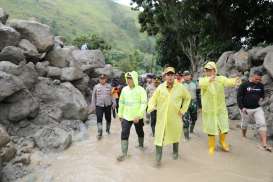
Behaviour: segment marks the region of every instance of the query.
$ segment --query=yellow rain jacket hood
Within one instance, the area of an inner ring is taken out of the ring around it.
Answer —
[[[216,76],[215,81],[210,82],[210,78],[205,76],[206,77],[200,77],[199,80],[199,86],[201,90],[202,113],[203,129],[204,132],[210,135],[218,135],[219,131],[219,129],[221,133],[225,133],[229,131],[229,127],[228,112],[226,107],[225,96],[224,91],[226,87],[232,87],[236,86],[236,78],[228,78],[224,76]],[[213,62],[209,62],[203,67],[209,69],[214,69],[217,73],[217,68],[215,63]]]
[[[180,142],[182,131],[182,119],[179,115],[179,111],[184,114],[188,109],[191,100],[191,96],[187,89],[181,84],[175,81],[173,88],[169,91],[167,88],[167,83],[165,82],[159,86],[158,86],[153,95],[149,101],[148,108],[148,112],[152,112],[155,108],[157,111],[157,120],[155,132],[155,138],[154,145],[161,146],[169,144],[178,143]]]
[[[128,83],[127,76],[131,75],[135,86],[134,88],[130,88],[129,86],[124,87],[122,90],[119,101],[119,107],[118,116],[129,121],[133,121],[136,118],[140,118],[140,119],[144,118],[144,114],[147,106],[147,96],[146,92],[143,87],[139,86],[138,81],[138,75],[136,71],[132,71],[125,74],[125,78],[127,83]]]

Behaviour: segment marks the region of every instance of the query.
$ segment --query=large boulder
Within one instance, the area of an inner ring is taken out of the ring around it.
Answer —
[[[250,54],[247,52],[243,50],[239,50],[241,51],[237,52],[232,56],[235,62],[235,67],[238,71],[243,72],[249,70],[249,69],[251,65],[250,58]]]
[[[87,71],[91,69],[99,68],[103,68],[105,65],[105,58],[103,54],[100,50],[75,50],[73,51],[72,52],[72,60],[70,61],[70,65],[71,67],[75,67],[80,66],[83,71]]]
[[[18,65],[21,62],[25,61],[24,53],[23,53],[22,49],[21,49],[17,47],[12,46],[8,46],[3,49],[2,50],[0,54],[0,61],[8,61]]]
[[[32,89],[35,83],[37,82],[38,78],[38,74],[35,68],[35,65],[31,62],[30,62],[27,64],[23,63],[19,65],[16,65],[9,62],[3,61],[1,62],[0,63],[0,71],[7,72],[5,73],[11,74],[15,76],[20,80],[21,80],[25,87],[29,89]]]
[[[273,46],[268,46],[266,47],[261,49],[256,52],[256,58],[259,60],[264,60],[266,56],[269,52],[273,52]]]
[[[72,81],[72,83],[86,98],[89,94],[91,89],[89,86],[90,79],[88,75],[84,74],[83,78],[79,80]]]
[[[65,38],[61,36],[55,36],[54,39],[55,46],[53,47],[58,48],[63,48],[64,46]]]
[[[47,61],[43,61],[45,62],[38,62],[35,66],[36,69],[40,77],[41,76],[46,76],[48,72],[48,71],[49,62]]]
[[[0,91],[0,101],[1,101],[7,97],[17,92],[23,88],[25,88],[24,87],[21,81],[16,77],[10,74],[0,71],[0,86],[1,84]]]
[[[43,58],[43,55],[39,53],[36,47],[29,41],[25,39],[22,39],[19,43],[19,45],[18,45],[23,51],[25,57],[27,61],[33,62],[35,63],[39,61]]]
[[[88,111],[88,107],[83,95],[82,94],[79,90],[74,87],[71,83],[67,82],[59,84],[55,84],[55,82],[49,79],[45,78],[40,78],[40,82],[35,86],[34,93],[36,97],[40,98],[41,102],[46,105],[53,106],[54,106],[55,109],[58,108],[60,109],[62,113],[62,117],[65,119],[86,120],[87,119]]]
[[[233,51],[226,51],[228,52],[224,52],[220,57],[217,62],[217,66],[218,70],[219,73],[226,76],[229,74],[229,70],[233,67],[234,63],[233,59],[231,59],[231,58],[234,53]]]
[[[83,78],[84,74],[82,70],[80,68],[74,67],[68,67],[66,68],[62,68],[61,79],[63,81],[73,81],[78,80],[82,78]]]
[[[0,8],[0,23],[5,24],[6,24],[7,18],[8,20],[9,14],[2,8]]]
[[[263,65],[264,67],[272,78],[273,78],[273,50],[272,52],[268,52],[268,53],[265,58],[264,61]]]
[[[35,143],[39,149],[43,151],[44,152],[51,152],[62,151],[66,149],[70,146],[72,142],[72,138],[71,134],[60,128],[56,127],[45,127],[37,132],[34,136]]]
[[[0,49],[1,51],[4,47],[9,46],[14,46],[18,45],[18,44],[20,40],[20,33],[19,33],[14,29],[10,27],[3,25],[0,23]]]
[[[19,75],[18,65],[12,63],[8,61],[0,61],[0,71],[8,73],[14,75]]]
[[[48,25],[42,24],[36,21],[18,20],[14,19],[16,20],[12,20],[9,22],[10,26],[17,30],[17,31],[21,33],[22,38],[29,40],[31,43],[35,45],[39,52],[46,52],[51,49],[54,45],[54,37]]]
[[[250,55],[251,62],[253,66],[257,66],[262,65],[263,61],[263,58],[265,57],[261,57],[258,53],[259,51],[260,53],[263,48],[261,47],[253,47],[252,49],[248,50],[248,52]]]
[[[61,68],[68,67],[69,65],[70,60],[72,60],[72,51],[78,49],[75,47],[71,46],[69,47],[59,48],[55,48],[51,51],[50,51],[46,57],[46,61],[47,60],[49,61],[51,66],[53,66]]]
[[[49,66],[48,67],[47,77],[53,78],[60,79],[60,77],[62,73],[62,72],[61,68],[57,67]]]
[[[113,76],[113,69],[112,65],[108,64],[107,64],[102,68],[96,68],[95,71],[95,75],[98,76],[102,74],[104,74],[108,76],[110,78],[114,77]]]
[[[40,105],[38,99],[34,97],[33,96],[28,90],[24,89],[25,90],[20,91],[5,99],[5,103],[4,106],[6,107],[8,108],[8,120],[15,123],[27,118],[35,118],[37,115],[39,111],[39,107]],[[3,105],[1,105],[0,104],[0,108],[3,107]]]

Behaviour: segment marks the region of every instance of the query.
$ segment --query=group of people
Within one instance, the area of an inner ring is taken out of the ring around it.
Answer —
[[[255,71],[247,82],[241,83],[240,78],[229,78],[218,75],[215,62],[208,62],[204,67],[204,76],[199,78],[198,81],[192,80],[192,73],[188,71],[180,72],[176,73],[174,67],[166,67],[161,77],[153,75],[149,77],[149,81],[145,83],[145,88],[139,85],[138,73],[134,71],[124,74],[126,85],[118,84],[110,85],[107,81],[107,75],[101,75],[98,84],[94,87],[92,95],[91,110],[96,111],[98,131],[98,139],[102,138],[102,118],[104,113],[106,121],[106,132],[110,135],[111,117],[111,110],[117,111],[117,114],[121,123],[121,154],[117,158],[118,161],[124,161],[127,157],[131,126],[134,125],[138,137],[139,149],[144,150],[144,132],[143,128],[144,124],[145,113],[149,113],[152,133],[154,137],[155,153],[155,165],[160,167],[161,163],[163,145],[173,144],[173,160],[179,159],[179,143],[183,132],[186,140],[190,140],[190,133],[194,133],[194,127],[197,120],[197,115],[198,107],[203,106],[201,107],[203,131],[208,135],[208,150],[210,155],[214,154],[216,146],[216,136],[219,134],[221,149],[226,152],[230,151],[229,145],[226,141],[226,136],[229,131],[229,126],[228,113],[225,101],[225,93],[224,91],[226,87],[238,87],[237,96],[238,104],[242,118],[242,134],[245,138],[248,124],[251,119],[255,120],[261,141],[261,149],[271,152],[271,148],[267,143],[267,138],[266,123],[262,107],[260,106],[260,102],[264,97],[264,88],[261,82],[262,74],[260,71]],[[201,104],[198,104],[198,98],[201,98]]]

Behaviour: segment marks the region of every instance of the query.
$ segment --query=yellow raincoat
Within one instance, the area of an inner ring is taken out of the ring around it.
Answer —
[[[157,119],[155,131],[155,139],[154,144],[158,146],[162,146],[168,144],[179,143],[181,137],[182,131],[182,119],[179,115],[179,111],[184,114],[188,109],[189,103],[190,105],[191,98],[190,94],[184,86],[176,81],[175,82],[170,92],[167,88],[167,83],[165,82],[158,87],[149,101],[148,106],[148,112],[150,112],[157,108]]]
[[[199,78],[199,84],[201,91],[202,112],[203,130],[206,133],[210,135],[218,135],[220,129],[221,133],[225,133],[229,131],[229,127],[228,112],[226,106],[225,99],[225,95],[224,91],[225,87],[232,87],[236,86],[236,78],[228,78],[224,76],[216,76],[215,81],[211,82],[209,81],[209,77],[203,77]],[[214,67],[217,73],[217,69],[215,63],[211,62],[209,62],[210,66]]]

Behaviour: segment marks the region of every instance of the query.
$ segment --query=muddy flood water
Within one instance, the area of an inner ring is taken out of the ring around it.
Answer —
[[[96,128],[95,119],[89,122],[90,126],[85,135],[85,139],[74,143],[69,149],[61,153],[44,156],[40,153],[33,154],[32,159],[32,165],[41,166],[30,175],[19,181],[26,182],[38,181],[45,182],[172,182],[176,181],[183,182],[220,182],[273,182],[273,154],[257,149],[257,141],[253,136],[254,131],[250,131],[247,139],[242,139],[240,135],[240,130],[234,126],[237,124],[231,124],[232,128],[228,137],[228,141],[231,145],[232,152],[228,153],[217,151],[214,157],[209,156],[207,148],[207,136],[202,133],[199,120],[196,130],[197,135],[192,136],[191,141],[185,141],[181,138],[180,149],[180,159],[175,162],[172,158],[172,146],[166,146],[164,149],[162,164],[161,168],[155,168],[153,164],[154,160],[154,148],[149,125],[145,125],[145,148],[144,152],[136,148],[137,142],[137,136],[133,126],[131,129],[131,134],[129,142],[129,153],[130,157],[125,161],[120,163],[116,161],[116,157],[120,154],[120,122],[115,119],[112,123],[111,135],[104,134],[103,139],[97,142],[96,135]]]

